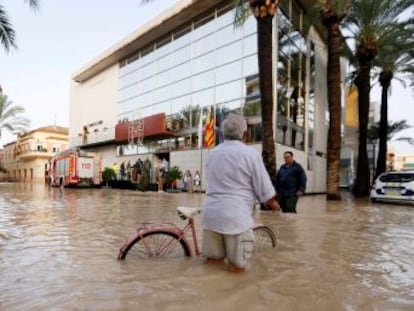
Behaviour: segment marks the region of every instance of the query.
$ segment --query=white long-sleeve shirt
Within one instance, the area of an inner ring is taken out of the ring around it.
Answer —
[[[252,210],[256,197],[260,202],[264,202],[275,196],[275,191],[268,174],[264,166],[263,161],[259,153],[254,149],[237,140],[226,140],[212,150],[207,157],[205,173],[207,181],[206,199],[203,206],[202,219],[202,225],[206,229],[224,234],[239,234],[254,226],[254,221],[252,217]]]

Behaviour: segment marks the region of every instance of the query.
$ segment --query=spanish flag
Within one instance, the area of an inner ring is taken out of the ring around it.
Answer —
[[[214,147],[215,145],[215,127],[214,120],[213,107],[210,107],[210,109],[207,109],[207,111],[205,129],[204,146],[207,148]]]

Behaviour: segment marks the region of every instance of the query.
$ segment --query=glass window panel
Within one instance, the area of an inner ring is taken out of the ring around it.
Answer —
[[[141,114],[142,112],[143,117],[146,117],[160,113],[164,113],[167,115],[171,113],[171,104],[167,102],[148,106],[141,109]]]
[[[257,53],[257,34],[253,34],[249,36],[244,38],[244,55],[247,56],[252,54]]]
[[[190,62],[186,62],[171,69],[171,80],[174,81],[180,80],[191,75],[191,64]]]
[[[188,108],[191,102],[191,96],[189,95],[185,95],[187,96],[178,97],[171,101],[171,114],[179,113],[180,112],[184,109]]]
[[[242,87],[242,80],[237,80],[239,81],[236,81],[221,85],[216,87],[216,101],[214,102],[218,103],[230,101],[241,97]]]
[[[154,87],[158,88],[159,87],[169,84],[171,82],[170,77],[171,71],[169,70],[165,70],[167,71],[161,72],[155,76],[154,77]]]
[[[131,84],[136,83],[137,83],[139,75],[139,70],[131,72],[131,73],[120,78],[119,83],[119,88],[121,89],[131,85]]]
[[[141,79],[146,79],[154,74],[153,65],[155,64],[151,63],[145,66],[140,69],[141,72],[140,77],[141,75]]]
[[[154,60],[155,55],[154,51],[154,47],[152,44],[151,46],[141,52],[141,55],[140,62],[142,65],[143,66]]]
[[[233,113],[240,114],[241,106],[241,101],[240,99],[236,99],[236,100],[229,101],[225,103],[222,105],[225,112],[229,113]]]
[[[174,38],[173,42],[171,44],[171,48],[172,50],[176,50],[180,48],[190,44],[191,40],[190,33],[190,27],[187,27],[178,31],[173,34]]]
[[[137,95],[138,93],[138,89],[136,84],[134,84],[130,86],[119,91],[119,101],[123,101],[127,99]]]
[[[164,101],[168,99],[169,99],[170,95],[170,87],[168,86],[164,87],[162,87],[153,91],[153,98],[154,102],[159,102]]]
[[[164,39],[163,39],[156,44],[157,48],[155,52],[155,57],[158,59],[170,53],[171,51],[171,35],[169,35],[169,36]]]
[[[175,97],[183,95],[191,92],[191,79],[189,78],[182,80],[174,83],[172,86],[172,97]]]
[[[254,75],[258,73],[258,58],[257,54],[255,54],[244,59],[243,62],[243,73],[245,77],[248,77]]]
[[[227,64],[217,68],[216,75],[216,84],[220,84],[234,80],[239,79],[242,77],[242,60],[240,60],[235,62]]]
[[[230,45],[221,48],[216,52],[218,52],[217,59],[218,64],[217,65],[219,66],[226,63],[242,58],[242,52],[243,54],[242,46],[242,42],[240,41],[236,41],[238,42],[233,43]]]
[[[218,29],[220,29],[224,27],[229,25],[233,26],[234,20],[234,10],[230,10],[223,14],[218,16],[215,23],[216,23],[217,30]]]
[[[191,56],[191,46],[189,45],[186,46],[177,50],[173,52],[172,56],[173,58],[172,60],[173,64],[179,64],[187,61],[190,60]]]
[[[137,97],[137,102],[139,106],[140,107],[144,107],[152,104],[153,102],[152,97],[152,93],[150,92],[141,95]]]
[[[197,105],[201,107],[203,106],[210,105],[214,103],[214,89],[212,88],[193,93],[192,98],[192,105],[197,106]]]
[[[139,92],[140,94],[145,93],[150,91],[154,88],[153,81],[154,83],[154,78],[148,78],[150,79],[143,80],[138,83]]]
[[[256,33],[257,31],[257,22],[254,16],[252,15],[250,15],[247,19],[243,25],[244,27],[244,35],[246,36],[250,34]]]
[[[199,40],[194,42],[193,45],[193,57],[196,57],[210,51],[215,49],[216,43],[216,38],[215,33],[214,33],[202,38]]]
[[[242,38],[243,31],[242,33],[242,27],[239,27],[235,28],[233,24],[230,25],[217,31],[217,46],[223,46],[240,39]]]
[[[214,15],[212,14],[195,23],[194,26],[195,30],[193,32],[193,40],[196,40],[204,37],[215,31],[214,24]]]
[[[171,64],[171,58],[168,56],[160,58],[155,62],[154,67],[154,74],[157,73],[162,72],[170,68]]]
[[[197,91],[203,89],[214,86],[215,81],[214,78],[214,70],[212,70],[193,76],[193,91]]]
[[[216,59],[216,55],[214,51],[197,58],[193,60],[193,67],[194,73],[196,73],[204,71],[215,67]]]

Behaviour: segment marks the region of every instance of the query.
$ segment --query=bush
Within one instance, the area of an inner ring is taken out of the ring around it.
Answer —
[[[182,172],[177,166],[173,166],[173,167],[169,169],[165,176],[165,182],[171,185],[176,181],[181,179],[182,177]]]
[[[115,178],[115,173],[113,169],[114,168],[106,167],[105,167],[102,173],[102,178],[105,183],[108,184],[109,181]]]

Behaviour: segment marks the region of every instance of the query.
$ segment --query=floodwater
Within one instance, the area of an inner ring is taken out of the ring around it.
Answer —
[[[232,274],[226,271],[224,266],[204,266],[201,258],[165,261],[117,261],[116,256],[123,241],[131,234],[139,221],[167,221],[181,225],[185,223],[176,216],[175,206],[199,206],[204,198],[202,194],[141,193],[128,190],[104,189],[63,189],[27,184],[0,184],[0,310],[239,310],[414,310],[414,206],[374,204],[364,201],[325,202],[324,196],[306,196],[300,200],[297,215],[255,211],[257,221],[269,225],[276,233],[278,240],[277,248],[253,256],[251,271],[240,274]]]

